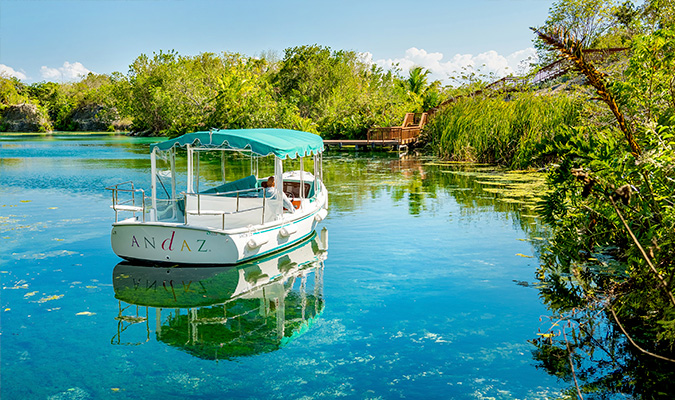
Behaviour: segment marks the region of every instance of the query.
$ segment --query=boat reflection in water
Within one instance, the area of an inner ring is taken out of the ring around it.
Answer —
[[[117,332],[110,342],[117,345],[137,345],[150,340],[151,331],[149,317],[154,307],[156,340],[178,348],[200,358],[216,360],[252,355],[274,351],[305,332],[324,309],[323,288],[323,263],[327,256],[327,232],[324,227],[320,235],[313,233],[309,238],[290,248],[248,263],[224,267],[220,266],[198,267],[139,265],[125,261],[116,265],[113,271],[113,285],[119,308]],[[127,331],[133,325],[146,327],[141,340],[124,341],[128,336],[137,338],[138,328]]]

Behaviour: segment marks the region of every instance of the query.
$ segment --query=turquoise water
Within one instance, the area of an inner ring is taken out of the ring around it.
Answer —
[[[322,224],[328,233],[326,260],[298,272],[284,272],[263,287],[267,294],[226,304],[230,277],[236,281],[237,271],[188,271],[169,289],[161,275],[177,272],[156,269],[148,279],[143,269],[124,270],[109,244],[110,225],[114,217],[106,186],[129,180],[149,188],[148,139],[107,136],[82,137],[0,137],[0,238],[2,399],[172,398],[301,399],[349,398],[360,399],[486,399],[545,398],[557,395],[562,387],[556,379],[535,368],[529,342],[541,327],[540,316],[547,314],[535,288],[523,283],[533,281],[537,261],[531,240],[541,228],[526,207],[500,199],[469,174],[457,173],[462,167],[437,164],[427,159],[369,154],[329,153],[325,159],[325,177],[330,196],[329,216]],[[241,316],[226,327],[217,326],[194,342],[189,335],[189,321],[241,310]],[[165,299],[131,298],[122,294],[117,277],[154,282]],[[214,294],[213,304],[199,304],[192,298],[172,309],[168,304],[186,291],[185,280],[202,281],[204,296]],[[240,270],[249,279],[264,279],[265,265],[250,265]],[[281,272],[287,264],[280,258],[271,260]],[[224,338],[233,333],[236,346]]]

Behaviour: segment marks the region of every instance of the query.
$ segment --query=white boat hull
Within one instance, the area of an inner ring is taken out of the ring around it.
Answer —
[[[112,224],[111,242],[114,253],[125,259],[186,264],[235,264],[283,249],[300,241],[312,233],[317,225],[325,216],[325,209],[321,208],[314,212],[300,216],[295,219],[262,226],[229,231],[203,228],[188,225],[157,222],[141,222],[133,218]]]

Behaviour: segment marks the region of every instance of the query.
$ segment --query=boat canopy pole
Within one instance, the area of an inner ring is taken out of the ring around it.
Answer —
[[[319,162],[320,178],[321,182],[324,182],[323,175],[323,153],[321,153],[319,154],[320,162]]]
[[[257,157],[253,152],[251,152],[250,165],[250,169],[251,175],[253,175],[257,178],[258,178],[259,170],[259,158],[261,157]]]
[[[226,183],[226,179],[225,160],[225,152],[223,151],[221,151],[221,166],[222,182],[225,183]]]
[[[282,202],[283,196],[283,160],[277,157],[274,157],[275,163],[275,184],[276,190],[278,194],[275,200],[277,203],[276,208],[283,216],[283,200]]]
[[[320,179],[319,162],[320,163],[319,159],[320,155],[318,154],[317,153],[314,157],[314,181],[315,193],[319,192],[320,187],[319,183]]]
[[[300,198],[305,198],[304,176],[304,159],[303,157],[299,157],[300,163]]]
[[[170,156],[170,165],[171,179],[172,191],[171,193],[172,199],[176,199],[176,167],[175,162],[176,152],[175,147],[171,149]]]
[[[177,212],[176,180],[176,173],[175,162],[176,150],[173,146],[170,151],[170,155],[169,162],[170,160],[171,183],[172,190],[171,193],[171,202],[173,209],[173,215],[176,216],[178,211]]]
[[[200,174],[200,152],[198,151],[194,152],[193,151],[193,155],[196,155],[196,192],[199,192]]]
[[[193,150],[190,144],[186,145],[187,153],[187,179],[186,192],[189,193],[193,193],[193,177],[192,154]]]
[[[157,205],[157,194],[156,187],[157,183],[156,156],[157,148],[155,147],[151,153],[151,189],[152,213],[150,217],[151,221],[156,221]]]

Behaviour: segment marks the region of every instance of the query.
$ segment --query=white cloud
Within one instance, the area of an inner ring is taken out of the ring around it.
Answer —
[[[43,78],[47,80],[56,80],[67,81],[79,79],[91,72],[79,62],[72,63],[65,61],[62,67],[56,68],[52,68],[45,66],[41,66],[40,72]]]
[[[360,61],[367,64],[373,64],[373,57],[372,53],[366,52],[359,52],[358,55],[359,61]]]
[[[13,77],[17,78],[21,80],[25,80],[27,77],[25,73],[21,71],[17,71],[10,67],[6,65],[2,64],[0,64],[0,76],[7,77]]]
[[[506,56],[501,55],[492,50],[477,55],[467,54],[456,54],[451,59],[444,61],[444,54],[437,52],[430,53],[425,50],[413,47],[407,50],[402,58],[388,59],[381,59],[373,62],[383,68],[399,67],[404,75],[414,66],[420,66],[430,71],[429,80],[439,80],[444,84],[451,84],[456,83],[450,78],[461,74],[463,69],[487,76],[491,74],[497,79],[512,74],[523,74],[529,67],[528,57],[532,60],[536,60],[536,52],[534,48],[529,48],[518,51]],[[366,53],[361,57],[365,60],[372,60],[372,54]]]
[[[42,66],[40,70],[41,75],[44,79],[49,80],[57,80],[61,78],[61,72],[57,69],[53,68],[49,68],[45,66]]]

